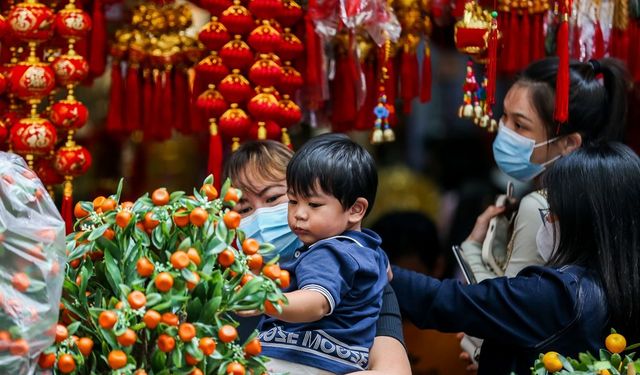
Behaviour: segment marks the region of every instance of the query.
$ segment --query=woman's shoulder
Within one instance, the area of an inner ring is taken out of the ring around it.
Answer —
[[[527,209],[525,210],[534,209],[544,209],[548,208],[548,204],[546,196],[546,192],[543,190],[538,190],[529,193],[522,198],[520,204],[519,210]]]

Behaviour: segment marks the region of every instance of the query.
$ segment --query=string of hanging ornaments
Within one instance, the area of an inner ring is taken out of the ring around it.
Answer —
[[[236,150],[241,141],[248,139],[277,139],[291,148],[288,129],[301,121],[302,115],[298,97],[304,82],[298,64],[304,51],[304,46],[300,38],[303,12],[302,7],[293,0],[251,0],[247,1],[201,0],[199,5],[211,12],[211,20],[199,31],[198,38],[210,53],[195,66],[194,97],[202,116],[209,124],[210,145],[208,169],[219,182],[222,160],[223,140],[231,143],[231,150]]]
[[[86,40],[93,23],[89,13],[73,0],[51,7],[35,0],[14,4],[7,10],[6,19],[0,19],[0,29],[3,57],[8,51],[8,59],[3,64],[0,73],[0,87],[5,93],[2,99],[0,130],[0,141],[7,149],[24,157],[30,168],[36,172],[53,195],[53,185],[64,183],[61,211],[67,223],[67,230],[71,231],[73,179],[86,173],[91,164],[91,155],[85,147],[76,144],[73,138],[75,131],[85,125],[88,119],[87,107],[74,96],[74,89],[91,74],[92,67],[85,54],[94,59],[93,73],[99,73],[104,65],[96,61],[101,55],[96,49],[104,35],[101,4],[94,4],[94,16],[98,15],[99,32],[94,31],[90,38],[97,45],[88,50]],[[56,100],[56,92],[62,93],[64,99]],[[83,53],[75,50],[78,45]]]
[[[419,97],[422,103],[431,99],[431,62],[428,36],[432,30],[429,16],[430,2],[420,0],[353,2],[342,0],[318,0],[308,2],[309,15],[306,20],[308,52],[307,60],[318,59],[319,63],[307,68],[308,89],[311,110],[322,109],[326,100],[330,104],[332,131],[343,132],[354,130],[372,130],[371,140],[374,144],[392,141],[396,138],[391,127],[397,123],[395,108],[396,99],[401,99],[403,113],[410,113],[413,99]],[[424,44],[424,55],[419,59],[418,52],[422,40]],[[325,45],[330,45],[330,55],[324,56],[323,49]],[[422,59],[422,70],[419,63]]]

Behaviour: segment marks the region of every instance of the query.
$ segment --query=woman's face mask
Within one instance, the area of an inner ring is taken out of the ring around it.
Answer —
[[[542,259],[546,262],[554,255],[558,248],[560,237],[560,229],[557,221],[551,222],[545,219],[539,229],[536,236],[536,243],[538,252]]]
[[[293,258],[293,254],[302,244],[296,235],[291,230],[287,222],[288,202],[284,202],[272,207],[265,207],[257,209],[250,215],[242,219],[240,225],[239,229],[243,230],[248,238],[253,238],[260,242],[267,242],[273,244],[282,261],[287,261]],[[275,253],[265,255],[265,260],[267,261],[275,256]]]
[[[531,157],[535,148],[541,147],[556,141],[560,137],[556,137],[541,143],[536,144],[534,140],[523,136],[505,126],[501,120],[499,130],[493,144],[493,152],[495,160],[499,168],[506,174],[518,180],[526,182],[531,180],[542,173],[549,164],[561,157],[561,154],[542,164],[538,164],[531,162]]]

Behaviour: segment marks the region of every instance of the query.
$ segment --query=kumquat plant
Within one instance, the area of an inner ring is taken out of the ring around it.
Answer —
[[[194,190],[192,197],[180,191],[170,193],[163,187],[132,202],[120,202],[121,182],[116,194],[109,197],[98,197],[91,202],[80,202],[75,207],[75,232],[67,236],[68,263],[60,307],[60,319],[55,330],[55,344],[43,352],[38,361],[40,369],[54,369],[57,373],[70,374],[110,373],[115,374],[263,374],[266,370],[256,332],[246,342],[240,342],[236,329],[238,324],[229,313],[241,310],[280,309],[281,303],[286,302],[280,288],[288,275],[280,271],[275,259],[263,265],[263,256],[273,250],[273,246],[248,238],[239,229],[240,215],[232,210],[242,193],[226,182],[221,189],[220,199],[209,175],[200,190]]]
[[[628,346],[625,337],[612,329],[611,334],[606,337],[605,344],[606,349],[600,349],[598,359],[590,353],[580,353],[577,360],[563,356],[555,352],[549,352],[540,355],[539,359],[535,361],[532,373],[534,375],[559,374],[584,375],[635,375],[640,372],[640,359],[634,361],[635,352],[630,352],[640,346],[640,344],[636,344]],[[628,354],[623,354],[624,352],[629,352]]]

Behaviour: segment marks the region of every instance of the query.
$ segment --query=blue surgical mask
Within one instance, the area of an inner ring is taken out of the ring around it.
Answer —
[[[499,127],[499,131],[493,143],[493,152],[495,160],[499,168],[506,174],[518,180],[526,182],[531,180],[542,173],[549,164],[561,157],[561,154],[542,164],[537,164],[530,161],[534,149],[552,143],[560,137],[558,137],[536,144],[534,140],[527,138],[508,128],[501,122]]]
[[[265,207],[257,209],[250,215],[242,219],[239,228],[245,232],[247,238],[253,238],[260,242],[268,242],[275,246],[277,252],[280,256],[280,261],[287,261],[293,258],[294,251],[303,245],[296,235],[292,232],[288,224],[287,216],[288,208],[288,201],[272,207]],[[276,252],[265,254],[265,262],[276,256]]]

